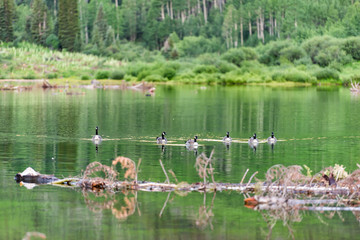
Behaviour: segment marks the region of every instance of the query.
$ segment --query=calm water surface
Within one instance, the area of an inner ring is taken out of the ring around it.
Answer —
[[[29,166],[40,172],[57,176],[79,176],[90,162],[97,161],[109,165],[116,156],[125,156],[137,161],[142,158],[139,179],[163,182],[165,177],[159,164],[160,158],[167,169],[172,169],[179,181],[194,182],[201,181],[196,172],[194,166],[196,156],[204,152],[208,155],[215,148],[215,179],[219,182],[239,182],[248,167],[251,173],[259,170],[258,178],[263,179],[267,169],[275,164],[294,165],[307,165],[315,172],[336,163],[343,164],[349,172],[356,169],[360,154],[360,132],[359,128],[360,110],[360,98],[352,96],[347,88],[302,88],[240,87],[158,86],[154,97],[146,97],[144,93],[131,91],[70,89],[66,92],[85,93],[80,95],[68,95],[61,89],[49,91],[35,90],[27,92],[0,92],[0,203],[0,239],[20,239],[28,232],[35,231],[45,233],[48,239],[249,239],[288,239],[293,234],[296,239],[342,239],[356,238],[360,233],[359,214],[350,212],[333,213],[327,212],[322,213],[301,211],[284,214],[280,217],[268,211],[260,212],[245,208],[243,204],[244,195],[234,192],[220,192],[213,194],[190,193],[185,196],[178,194],[140,192],[136,193],[98,194],[73,189],[50,186],[39,186],[29,190],[13,181],[14,175]],[[260,139],[266,139],[273,130],[279,140],[274,149],[265,143],[260,144],[255,153],[245,142],[255,131]],[[185,149],[184,141],[198,135],[200,146],[197,151]],[[104,139],[97,152],[91,138],[97,125]],[[155,138],[165,131],[170,144],[163,148],[155,144]],[[227,148],[221,141],[227,130],[235,141]],[[270,231],[268,226],[275,223],[275,227]]]

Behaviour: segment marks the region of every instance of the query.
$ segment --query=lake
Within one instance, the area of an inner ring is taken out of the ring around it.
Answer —
[[[178,181],[192,183],[202,181],[194,167],[196,157],[203,153],[209,156],[214,149],[215,181],[239,183],[246,170],[250,170],[245,182],[257,170],[256,178],[263,179],[267,169],[276,164],[309,166],[315,173],[336,163],[344,165],[349,173],[357,169],[360,153],[360,97],[351,95],[349,89],[338,87],[280,87],[246,86],[236,87],[168,86],[157,86],[155,96],[145,96],[144,92],[128,90],[88,90],[75,88],[25,91],[21,92],[0,92],[0,179],[2,186],[0,192],[0,239],[20,239],[28,232],[42,232],[49,239],[264,239],[288,239],[293,235],[295,239],[355,239],[360,233],[360,212],[322,212],[298,211],[275,214],[271,211],[256,211],[244,207],[244,195],[238,192],[196,193],[172,193],[132,192],[105,193],[83,192],[79,189],[43,185],[29,189],[14,182],[14,176],[29,166],[44,174],[53,174],[58,177],[81,176],[87,165],[95,160],[108,165],[118,156],[125,156],[137,162],[141,159],[139,180],[162,182],[166,180],[159,162],[161,158],[165,168],[174,172]],[[279,140],[273,149],[266,143],[261,143],[255,151],[248,146],[247,141],[254,133],[263,141],[273,132]],[[200,145],[197,150],[188,150],[183,143],[197,134]],[[104,141],[97,147],[91,141],[97,125]],[[169,144],[163,147],[156,144],[156,138],[165,130]],[[220,142],[228,130],[234,141],[229,147]],[[176,182],[175,178],[170,175],[171,182]]]

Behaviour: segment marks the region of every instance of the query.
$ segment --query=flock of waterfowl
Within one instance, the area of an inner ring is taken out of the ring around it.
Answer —
[[[199,145],[197,141],[198,137],[199,136],[194,136],[194,138],[190,139],[185,142],[185,146],[188,148],[197,148]],[[256,150],[257,147],[259,143],[259,140],[257,139],[256,132],[252,137],[250,137],[248,141],[248,145],[255,150]],[[97,126],[95,130],[95,134],[92,138],[92,142],[97,145],[98,145],[102,142],[102,138],[98,133],[98,128]],[[164,132],[166,131],[162,132],[161,137],[157,137],[156,140],[157,144],[165,145],[168,142],[166,136],[165,138],[166,132]],[[270,137],[267,138],[267,143],[273,147],[277,141],[277,139],[274,135],[274,132],[272,132]],[[226,132],[226,136],[221,140],[226,144],[229,145],[232,141],[232,139],[229,132]]]

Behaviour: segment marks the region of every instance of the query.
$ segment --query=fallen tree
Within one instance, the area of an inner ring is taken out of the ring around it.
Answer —
[[[307,172],[307,176],[302,173],[303,167],[296,165],[287,167],[280,165],[275,165],[268,170],[265,177],[265,181],[256,180],[252,182],[257,172],[250,177],[247,183],[244,183],[248,170],[245,173],[240,183],[219,183],[214,180],[214,170],[211,163],[213,151],[208,159],[204,153],[197,157],[195,166],[199,176],[204,181],[194,183],[178,182],[174,173],[170,170],[171,175],[175,178],[176,183],[171,183],[168,175],[160,159],[160,164],[164,172],[166,179],[164,183],[141,181],[138,180],[138,170],[141,160],[139,161],[137,167],[133,160],[125,157],[118,157],[113,161],[111,166],[104,165],[99,162],[93,162],[88,165],[84,172],[83,176],[70,178],[59,179],[53,176],[41,174],[28,167],[24,172],[16,174],[15,179],[23,184],[29,183],[42,184],[50,184],[56,186],[78,187],[83,189],[100,191],[99,190],[115,191],[130,190],[160,192],[189,192],[193,191],[204,192],[229,191],[237,191],[245,194],[254,193],[258,196],[263,196],[272,195],[278,197],[289,198],[295,195],[312,196],[322,195],[335,196],[347,196],[353,199],[357,199],[360,194],[359,188],[360,184],[360,169],[355,170],[351,175],[346,172],[343,166],[338,165],[326,168],[315,175],[311,175],[311,170],[305,166]],[[122,180],[118,180],[119,173],[116,169],[116,164],[120,164],[122,169],[126,169]],[[102,172],[106,177],[94,176],[97,172]]]

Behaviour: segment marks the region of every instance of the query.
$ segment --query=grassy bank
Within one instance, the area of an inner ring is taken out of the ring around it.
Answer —
[[[285,57],[284,50],[279,50],[280,46],[262,46],[256,49],[245,48],[233,49],[221,55],[214,53],[207,53],[194,57],[184,57],[167,61],[162,55],[154,55],[151,62],[145,62],[140,57],[136,60],[131,62],[115,60],[115,59],[75,53],[53,51],[39,46],[27,43],[21,43],[16,47],[2,43],[0,47],[0,79],[48,79],[59,84],[66,80],[86,83],[91,79],[105,80],[111,84],[116,84],[118,80],[125,80],[130,82],[145,81],[149,82],[166,83],[225,85],[257,84],[282,85],[286,83],[293,83],[309,85],[324,84],[339,84],[346,85],[351,81],[356,81],[360,79],[360,63],[354,60],[335,61],[322,67],[318,64],[313,64],[306,55],[300,57],[295,61],[290,61],[292,57]],[[270,59],[276,55],[278,59]],[[278,53],[273,53],[277,49]]]

